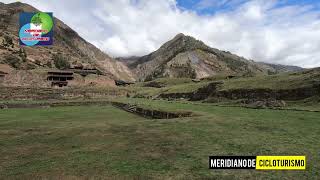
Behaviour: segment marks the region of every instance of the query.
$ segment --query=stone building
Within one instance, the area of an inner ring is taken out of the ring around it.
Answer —
[[[47,76],[47,80],[51,82],[51,86],[54,87],[63,87],[68,85],[68,81],[70,81],[74,79],[73,72],[71,71],[49,71]]]

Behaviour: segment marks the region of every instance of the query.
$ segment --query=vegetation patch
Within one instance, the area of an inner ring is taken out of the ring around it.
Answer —
[[[61,54],[56,54],[54,55],[53,56],[53,60],[56,67],[57,68],[61,70],[67,69],[70,68],[70,59],[66,57]]]
[[[9,55],[8,55],[4,57],[5,61],[4,62],[11,66],[11,67],[19,69],[22,63],[22,60],[18,57],[14,56],[16,55],[11,54]]]

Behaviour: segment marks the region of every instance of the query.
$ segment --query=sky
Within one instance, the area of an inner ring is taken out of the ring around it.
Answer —
[[[204,42],[209,46],[234,53],[249,59],[271,63],[300,66],[305,68],[320,67],[320,0],[66,0],[21,0],[21,2],[27,3],[42,11],[53,12],[55,16],[67,24],[85,39],[113,57],[126,56],[142,56],[158,49],[162,44],[171,39],[178,33],[183,33],[194,37]],[[16,2],[16,0],[0,0],[5,3]]]

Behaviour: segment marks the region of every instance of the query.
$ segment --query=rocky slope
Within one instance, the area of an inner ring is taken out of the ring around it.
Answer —
[[[252,76],[259,74],[273,74],[284,71],[285,66],[280,70],[277,65],[272,66],[268,64],[258,63],[246,59],[233,54],[210,47],[192,37],[182,34],[178,34],[176,37],[162,46],[156,51],[148,55],[141,57],[134,57],[121,59],[134,71],[140,81],[147,81],[162,77],[181,78],[181,77],[188,78],[202,78],[212,76],[219,74],[233,75]]]
[[[270,68],[272,70],[270,71],[275,71],[280,73],[281,72],[297,72],[302,71],[305,69],[297,66],[282,65],[280,64],[274,64],[259,62],[259,64],[267,66],[266,68]]]
[[[92,68],[97,68],[105,75],[112,79],[134,80],[130,70],[121,62],[115,60],[82,38],[73,30],[61,21],[55,18],[54,37],[54,45],[47,47],[20,47],[18,43],[19,15],[20,12],[37,12],[38,10],[31,6],[23,3],[19,3],[5,4],[0,2],[0,64],[7,64],[17,70],[26,70],[46,68],[56,68],[54,61],[58,58],[65,60],[72,66],[76,66]]]

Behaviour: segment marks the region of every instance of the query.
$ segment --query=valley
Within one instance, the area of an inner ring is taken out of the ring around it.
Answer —
[[[203,42],[191,36],[180,33],[149,54],[143,56],[121,57],[112,57],[84,39],[80,35],[59,19],[55,18],[55,45],[46,47],[25,47],[18,44],[18,17],[20,12],[40,11],[29,5],[21,2],[6,4],[0,2],[0,175],[0,179],[107,179],[166,179],[317,179],[320,175],[318,142],[320,138],[320,68],[308,68],[259,62],[242,57],[230,52],[210,47]],[[208,169],[208,157],[213,155],[218,156],[295,155],[303,155],[307,157],[307,169],[303,171],[291,171],[223,170],[213,171]]]

